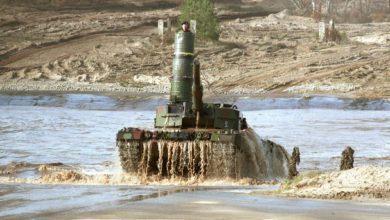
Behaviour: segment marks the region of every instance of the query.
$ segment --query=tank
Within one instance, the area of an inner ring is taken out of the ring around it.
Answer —
[[[121,129],[117,134],[116,141],[122,168],[126,172],[142,176],[157,176],[163,178],[179,177],[186,178],[219,178],[266,177],[270,172],[270,167],[276,166],[283,167],[272,172],[280,176],[285,175],[287,154],[282,147],[272,142],[259,139],[248,126],[245,118],[235,105],[222,103],[203,103],[203,89],[200,77],[200,63],[194,59],[194,33],[181,31],[175,34],[175,49],[172,67],[171,85],[169,99],[166,105],[157,107],[153,130],[130,127]],[[255,141],[260,143],[260,147],[253,147]],[[271,160],[264,160],[267,156]]]

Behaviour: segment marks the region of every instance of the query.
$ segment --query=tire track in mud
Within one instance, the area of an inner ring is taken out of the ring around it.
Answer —
[[[7,70],[12,69],[17,70],[28,67],[36,67],[52,61],[56,59],[70,57],[68,56],[61,56],[51,57],[51,60],[46,60],[41,62],[34,65],[24,66],[15,68],[9,65],[38,54],[42,54],[47,51],[54,50],[71,45],[80,45],[91,40],[106,36],[113,34],[130,33],[125,36],[148,36],[145,34],[138,34],[151,29],[155,22],[151,21],[145,21],[147,22],[142,22],[128,28],[119,29],[111,31],[101,31],[93,32],[81,35],[77,35],[66,39],[62,39],[58,41],[50,42],[39,45],[32,45],[28,47],[21,50],[12,50],[7,53],[0,56],[0,68]]]
[[[287,88],[315,81],[323,82],[324,79],[329,80],[335,79],[335,77],[349,70],[353,70],[368,66],[376,68],[375,63],[385,63],[390,59],[385,56],[380,57],[369,54],[367,56],[359,55],[364,49],[358,50],[351,53],[347,47],[343,50],[338,50],[336,55],[331,53],[327,55],[320,52],[317,54],[312,54],[315,56],[309,56],[301,58],[301,61],[291,61],[282,66],[262,67],[261,70],[261,74],[258,74],[259,71],[250,71],[240,75],[240,77],[232,80],[239,84],[245,85],[257,82],[264,84],[265,91],[282,92]],[[361,82],[360,86],[364,86],[378,75],[376,72],[364,74],[366,75],[361,77],[371,78],[367,81]],[[264,81],[264,79],[273,79],[270,81]],[[319,69],[313,71],[317,66]],[[355,79],[353,82],[357,82]]]

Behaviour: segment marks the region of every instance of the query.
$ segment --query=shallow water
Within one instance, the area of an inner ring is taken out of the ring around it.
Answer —
[[[113,174],[121,173],[115,147],[115,133],[122,127],[129,126],[149,128],[153,127],[154,107],[165,102],[163,97],[151,97],[128,100],[121,98],[83,94],[65,94],[67,95],[28,96],[0,95],[0,166],[5,166],[15,162],[25,162],[19,171],[9,176],[28,179],[40,178],[36,167],[43,164],[60,162],[66,166],[86,174],[95,175],[104,173]],[[294,146],[300,146],[301,158],[300,170],[315,169],[322,170],[337,169],[341,152],[347,145],[355,149],[355,163],[357,167],[365,164],[390,165],[390,104],[384,101],[348,100],[325,97],[318,97],[309,99],[290,98],[268,99],[244,99],[232,100],[243,109],[248,122],[261,137],[269,139],[283,145],[290,153]],[[153,198],[153,195],[170,195],[190,188],[161,186],[83,186],[61,185],[34,185],[13,183],[9,180],[0,185],[0,217],[26,217],[30,213],[34,213],[39,217],[51,216],[50,213],[60,214],[70,210],[82,213],[95,210],[125,206],[138,198]],[[197,193],[208,192],[202,188],[195,188]],[[241,186],[233,190],[241,190],[246,187]],[[218,192],[219,186],[212,189]],[[262,186],[253,188],[260,190]]]
[[[355,151],[355,165],[358,166],[370,164],[383,165],[390,165],[390,158],[383,158],[390,155],[390,111],[354,110],[312,109],[290,109],[286,110],[268,110],[245,112],[246,116],[256,131],[264,138],[270,139],[286,147],[290,151],[295,146],[300,147],[301,157],[300,169],[315,169],[324,170],[337,169],[340,161],[341,151],[347,146],[351,146]]]
[[[389,202],[369,203],[342,201],[331,201],[283,198],[251,195],[251,191],[270,190],[275,188],[262,186],[250,187],[241,186],[237,187],[191,187],[161,186],[157,187],[149,186],[136,187],[132,186],[94,186],[48,185],[2,185],[0,201],[0,212],[2,219],[287,219],[344,219],[348,220],[355,219],[371,219],[386,220],[390,215]]]
[[[158,99],[150,99],[146,106],[142,106],[139,101],[122,102],[105,96],[87,95],[70,95],[60,98],[49,96],[0,96],[0,140],[1,152],[0,165],[6,165],[14,161],[36,164],[59,162],[82,169],[90,173],[97,172],[111,172],[116,159],[115,134],[121,128],[127,126],[152,128],[155,113],[152,106],[164,103]],[[290,153],[294,146],[300,147],[302,160],[300,169],[336,169],[341,151],[347,146],[354,147],[357,165],[372,164],[387,165],[390,161],[383,158],[390,155],[390,111],[380,110],[328,109],[321,106],[345,106],[342,100],[325,98],[322,102],[317,100],[304,108],[296,108],[296,99],[290,100],[291,109],[286,109],[287,105],[278,103],[288,103],[287,99],[259,100],[253,100],[253,103],[263,103],[260,107],[246,105],[246,109],[243,113],[248,122],[261,137],[269,139],[283,145]],[[251,103],[248,99],[235,101],[237,103]],[[282,110],[274,106],[283,106]],[[273,103],[268,106],[264,103]],[[322,103],[317,106],[313,103]],[[371,108],[367,103],[366,108]]]

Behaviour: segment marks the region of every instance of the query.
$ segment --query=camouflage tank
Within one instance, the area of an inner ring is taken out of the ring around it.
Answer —
[[[154,123],[155,130],[149,130],[130,127],[121,129],[117,134],[117,145],[123,170],[129,173],[148,176],[155,175],[162,177],[181,177],[188,178],[199,177],[216,178],[225,177],[236,178],[249,176],[247,169],[256,169],[243,165],[252,152],[248,148],[245,138],[251,131],[248,127],[245,119],[235,105],[218,103],[204,103],[202,99],[203,91],[200,79],[200,63],[194,59],[194,33],[181,31],[175,35],[175,49],[171,82],[170,97],[167,105],[157,107]],[[284,152],[273,152],[283,154]],[[263,173],[268,173],[265,169]]]

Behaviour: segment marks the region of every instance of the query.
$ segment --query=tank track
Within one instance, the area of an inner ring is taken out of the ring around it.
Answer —
[[[138,171],[139,162],[141,155],[140,151],[141,147],[141,143],[138,141],[127,141],[121,140],[123,141],[117,141],[117,145],[119,152],[119,156],[122,168],[125,172],[130,173],[137,173]]]

